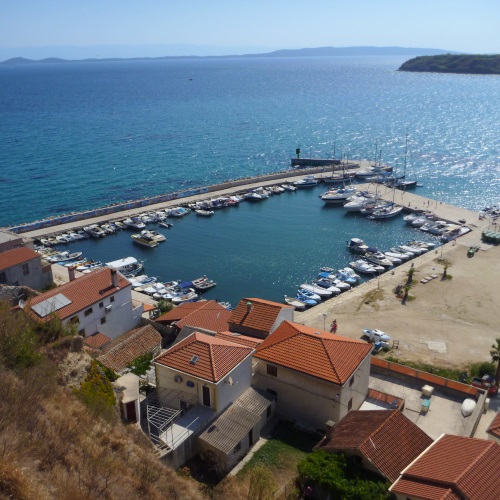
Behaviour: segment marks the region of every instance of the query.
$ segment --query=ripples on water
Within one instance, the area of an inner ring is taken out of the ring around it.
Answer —
[[[3,91],[0,99],[2,148],[0,155],[2,178],[11,180],[8,191],[0,201],[0,224],[12,224],[53,214],[56,207],[71,205],[75,209],[95,207],[106,203],[279,170],[287,167],[298,143],[304,156],[328,156],[346,154],[351,159],[374,158],[376,141],[384,161],[402,166],[405,130],[410,134],[409,173],[424,183],[423,194],[474,209],[497,202],[500,149],[496,127],[500,120],[499,78],[494,76],[448,75],[394,72],[405,57],[339,57],[329,58],[184,60],[11,66],[0,67],[0,81]],[[28,194],[31,201],[29,209],[18,201]]]

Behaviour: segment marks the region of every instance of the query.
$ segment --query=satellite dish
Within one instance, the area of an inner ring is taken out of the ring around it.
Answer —
[[[234,383],[232,377],[230,376],[227,381],[230,386],[231,384],[231,387]]]
[[[18,306],[22,309],[24,309],[25,305],[26,305],[24,300],[22,299],[20,299],[18,303]]]

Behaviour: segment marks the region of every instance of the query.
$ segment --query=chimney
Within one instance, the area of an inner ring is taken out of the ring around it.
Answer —
[[[331,438],[333,436],[335,423],[331,420],[328,420],[325,424],[325,435],[327,438]]]
[[[69,267],[68,270],[68,277],[70,282],[74,280],[75,280],[75,268],[73,267]]]
[[[117,273],[116,269],[111,269],[111,275],[112,283],[112,287],[117,288],[118,288],[118,280]]]
[[[248,301],[247,304],[247,313],[250,313],[252,309],[252,305],[251,301]]]

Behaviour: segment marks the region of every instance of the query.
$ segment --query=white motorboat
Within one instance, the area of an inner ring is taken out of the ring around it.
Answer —
[[[318,184],[319,180],[317,179],[312,175],[309,175],[305,177],[304,178],[294,182],[293,181],[293,185],[297,188],[305,188],[312,187]]]
[[[173,224],[167,222],[161,221],[163,222],[159,222],[159,226],[164,228],[168,228],[169,229],[173,227]]]
[[[454,240],[459,237],[469,232],[470,228],[466,226],[459,226],[445,232],[441,237],[441,241],[446,242]]]
[[[343,203],[356,192],[356,187],[345,187],[337,189],[330,190],[320,196],[322,200],[326,203]]]
[[[253,190],[256,193],[260,195],[261,195],[262,198],[268,198],[272,195],[272,191],[265,188],[261,186]]]
[[[57,253],[50,256],[45,257],[45,258],[48,262],[53,263],[72,261],[77,259],[82,256],[82,252],[75,252],[71,253],[67,251]]]
[[[123,223],[126,227],[131,229],[138,230],[142,230],[146,228],[146,226],[142,219],[138,217],[132,217],[124,220]]]
[[[368,169],[358,170],[356,173],[356,177],[358,178],[365,179],[372,176],[378,172],[375,169],[371,168]]]
[[[420,255],[426,251],[426,250],[420,247],[413,246],[407,245],[399,245],[399,247],[396,247],[406,252],[408,252],[412,253],[416,256]]]
[[[437,245],[437,243],[433,242],[428,242],[420,240],[411,240],[406,243],[411,246],[415,246],[424,248],[428,250],[434,249]]]
[[[160,243],[166,241],[166,237],[162,234],[156,231],[152,230],[144,230],[139,234],[143,237],[146,236],[151,238],[151,239]]]
[[[55,237],[58,243],[61,244],[67,244],[71,242],[71,241],[67,236],[63,235],[56,235]]]
[[[305,310],[306,306],[306,303],[302,301],[297,298],[291,297],[284,295],[284,302],[289,305],[294,307],[296,310],[301,311]]]
[[[384,256],[385,255],[389,258],[395,258],[400,260],[401,262],[409,260],[410,256],[408,253],[398,252],[389,250],[389,251],[384,252]]]
[[[351,238],[347,243],[347,247],[351,252],[359,254],[365,254],[368,248],[368,244],[367,246],[362,239],[358,238]]]
[[[292,191],[292,192],[297,190],[297,187],[293,185],[287,184],[282,184],[281,187],[286,191]]]
[[[339,269],[335,277],[351,285],[355,284],[359,281],[360,277],[352,268],[348,267],[340,269]]]
[[[138,260],[133,257],[127,257],[125,258],[109,262],[108,261],[105,265],[114,269],[115,269],[121,273],[126,277],[136,276],[143,268],[143,262]]]
[[[253,191],[249,191],[251,192],[248,192],[243,195],[245,200],[253,202],[257,201],[261,201],[265,199],[262,195]]]
[[[374,208],[377,201],[376,198],[361,196],[356,196],[349,200],[342,206],[349,212],[359,212],[363,209],[370,207]]]
[[[215,212],[212,210],[210,210],[196,209],[195,212],[198,216],[207,217],[213,216]]]
[[[346,282],[341,281],[341,280],[336,278],[335,275],[331,275],[323,276],[321,272],[318,279],[313,281],[314,285],[319,286],[327,290],[331,291],[333,295],[337,295],[342,292],[351,289],[350,285]]]
[[[84,231],[88,233],[90,237],[95,238],[100,238],[106,236],[106,234],[97,224],[93,224],[83,228]]]
[[[363,274],[377,274],[385,271],[384,267],[370,263],[363,259],[359,259],[356,261],[352,262],[351,261],[349,265],[356,271]]]
[[[375,248],[368,248],[367,252],[365,253],[364,258],[369,262],[376,265],[386,267],[390,267],[394,264],[382,253]]]
[[[330,291],[323,288],[322,287],[310,284],[305,283],[300,285],[300,290],[305,290],[313,293],[324,299],[332,296],[333,292]],[[339,292],[337,293],[340,293],[340,289]]]
[[[183,290],[175,294],[174,294],[171,300],[173,304],[177,304],[176,305],[189,302],[193,302],[197,300],[198,298],[198,294],[193,290]]]

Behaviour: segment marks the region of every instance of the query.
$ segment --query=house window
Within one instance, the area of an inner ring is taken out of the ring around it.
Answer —
[[[349,387],[353,387],[352,386],[354,382],[354,377],[351,377],[350,381],[349,382]]]
[[[85,310],[84,315],[86,316],[90,315],[93,311],[93,309],[91,308],[87,308],[89,309]]]
[[[110,301],[112,304],[115,300],[115,297],[113,296],[110,297]]]
[[[29,269],[29,264],[27,263],[23,264],[22,263],[22,268],[23,276],[26,276],[30,274]]]
[[[7,283],[7,280],[5,271],[1,271],[3,272],[0,272],[0,283]]]
[[[104,307],[104,303],[102,302],[99,303],[99,308],[103,308]]]
[[[348,410],[349,412],[352,408],[352,398],[351,398],[348,403]]]
[[[78,331],[78,335],[79,335],[83,337],[85,337],[85,329],[82,329]]]
[[[272,365],[267,364],[267,374],[276,377],[277,375],[277,367]]]
[[[100,319],[100,324],[105,324],[106,322],[106,318],[104,317]]]
[[[75,316],[70,319],[70,324],[73,325],[78,325],[79,323],[79,317],[77,316]]]

